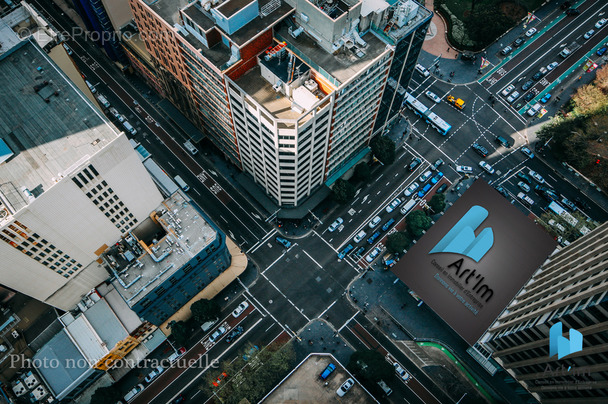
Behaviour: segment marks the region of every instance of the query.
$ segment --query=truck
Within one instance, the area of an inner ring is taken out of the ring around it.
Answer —
[[[189,140],[185,142],[184,145],[192,155],[196,155],[198,153],[198,149],[194,146],[190,140]]]
[[[562,50],[559,54],[561,57],[565,59],[566,58],[574,52],[579,49],[581,45],[580,46],[577,42],[573,42]]]
[[[459,98],[457,98],[452,95],[448,95],[447,99],[447,102],[453,105],[457,108],[461,110],[464,109],[465,105],[465,101]]]

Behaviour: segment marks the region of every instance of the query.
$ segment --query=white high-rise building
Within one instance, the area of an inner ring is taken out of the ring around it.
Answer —
[[[0,281],[3,285],[62,309],[71,309],[89,290],[108,278],[109,274],[101,264],[100,254],[149,214],[163,199],[129,142],[63,73],[40,47],[31,39],[20,40],[6,24],[0,28],[0,95],[3,104],[0,110],[0,256]]]

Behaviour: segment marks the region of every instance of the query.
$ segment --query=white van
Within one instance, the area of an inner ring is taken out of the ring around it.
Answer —
[[[177,183],[185,192],[189,191],[190,188],[184,180],[178,175],[174,177],[174,179]]]
[[[533,200],[523,192],[519,192],[517,196],[524,204],[530,207],[534,204],[534,200]]]
[[[107,99],[103,96],[104,95],[99,94],[97,95],[97,99],[99,102],[104,108],[108,108],[111,106]]]
[[[212,320],[206,322],[201,325],[201,328],[203,332],[206,332],[212,328],[214,324],[218,321],[217,317],[216,319]]]
[[[134,135],[138,132],[137,131],[128,121],[124,121],[122,124],[125,129],[130,133],[133,135]]]
[[[184,145],[190,152],[192,155],[196,155],[198,152],[198,150],[189,140],[185,142]]]
[[[406,214],[417,204],[417,200],[413,199],[409,201],[400,209],[401,214],[405,215]]]
[[[124,397],[125,402],[129,402],[130,401],[144,389],[144,386],[141,384],[139,384],[136,386],[127,393]]]
[[[85,80],[85,82],[88,88],[90,89],[91,93],[95,94],[97,91],[93,85],[87,80]]]

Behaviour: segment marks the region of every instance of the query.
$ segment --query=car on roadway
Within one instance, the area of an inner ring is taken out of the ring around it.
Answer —
[[[552,63],[546,66],[547,71],[551,71],[556,67],[558,66],[558,62],[552,62]]]
[[[514,49],[510,46],[507,46],[500,51],[501,55],[506,56],[512,52],[513,50]]]
[[[532,117],[538,113],[542,106],[540,103],[536,103],[530,108],[526,111],[527,115],[528,115],[531,117]]]
[[[441,102],[441,98],[434,93],[430,91],[426,91],[425,94],[427,97],[433,101],[438,104]]]
[[[529,170],[529,173],[528,173],[534,180],[540,184],[544,184],[545,182],[544,178],[538,173],[532,170]]]
[[[521,171],[516,174],[516,175],[518,178],[524,181],[529,184],[533,183],[532,182],[532,181],[529,176],[528,176]]]
[[[569,8],[571,9],[567,9],[565,13],[567,14],[565,15],[572,16],[579,15],[581,11],[575,8]]]
[[[445,192],[445,191],[448,187],[448,185],[449,184],[445,183],[441,185],[440,185],[436,191],[437,194]]]
[[[542,185],[536,185],[534,189],[536,193],[540,194],[543,197],[549,202],[554,201],[558,202],[560,198],[554,190],[547,187],[543,187]]]
[[[444,161],[440,158],[436,160],[430,168],[433,170],[435,170],[439,168],[440,166],[444,164]]]
[[[597,50],[596,54],[599,56],[603,56],[606,52],[608,50],[608,46],[604,45],[606,46],[604,46]]]
[[[532,79],[536,81],[540,80],[548,71],[545,67],[541,67],[538,72],[533,75]]]
[[[164,371],[164,369],[162,366],[158,366],[158,367],[151,371],[144,379],[146,383],[150,383]]]
[[[512,103],[520,96],[520,93],[518,91],[514,91],[514,92],[510,94],[507,98],[507,102]]]
[[[390,218],[382,227],[382,231],[387,231],[394,222],[395,224],[395,220],[394,218]]]
[[[562,197],[560,203],[568,210],[575,212],[577,209],[576,205],[571,201],[566,198],[567,197]]]
[[[213,382],[213,386],[218,387],[221,382],[227,377],[228,377],[228,374],[226,372],[222,372]]]
[[[400,363],[395,362],[393,365],[396,373],[403,381],[407,381],[411,378],[410,377],[409,373],[404,370],[399,364]]]
[[[583,35],[585,36],[583,36],[585,40],[587,40],[591,38],[591,36],[593,36],[595,32],[595,31],[596,30],[592,29],[588,31]]]
[[[533,99],[536,95],[537,94],[533,91],[529,91],[523,98],[525,102],[528,102]]]
[[[379,237],[381,233],[380,231],[377,231],[369,237],[367,241],[370,245],[374,243],[375,240]]]
[[[520,148],[521,152],[529,158],[534,158],[534,153],[527,147],[524,146]]]
[[[327,231],[332,232],[336,230],[343,222],[343,218],[339,217],[328,227]]]
[[[351,245],[353,244],[348,244],[338,255],[338,259],[343,259],[354,247]]]
[[[501,94],[503,97],[507,97],[515,88],[515,86],[511,84],[510,84],[502,90]]]
[[[413,183],[405,189],[404,194],[405,197],[409,197],[410,196],[419,188],[419,183],[417,182],[415,182]]]
[[[379,247],[375,247],[366,257],[366,261],[370,263],[380,254],[381,250]]]
[[[530,207],[534,204],[534,201],[528,196],[525,193],[521,192],[517,194],[517,198],[521,201],[523,205]]]
[[[441,180],[441,178],[445,175],[441,172],[438,172],[431,180],[431,184],[435,184]]]
[[[421,159],[417,158],[413,158],[408,167],[408,170],[411,172],[415,170],[421,163],[422,162]]]
[[[184,402],[185,402],[185,397],[184,399],[183,395],[180,394],[176,397],[175,397],[171,403],[172,404],[180,404]]]
[[[275,239],[277,243],[281,244],[282,245],[286,248],[290,248],[291,244],[292,243],[288,240],[284,238],[280,237],[276,237]]]
[[[345,395],[350,389],[354,384],[354,380],[351,378],[349,378],[337,389],[336,394],[341,397]]]
[[[365,251],[365,247],[361,247],[357,249],[358,250],[354,252],[354,256],[355,255],[359,257],[361,257],[361,256],[364,252]]]
[[[608,20],[604,18],[600,19],[595,25],[595,28],[599,29],[603,27],[606,23]]]
[[[549,100],[551,98],[551,94],[550,93],[546,93],[541,99],[540,101],[542,104],[546,104]]]
[[[527,193],[528,192],[531,190],[530,186],[526,183],[522,181],[519,181],[517,185],[517,186],[525,192]]]
[[[515,48],[519,47],[525,42],[525,38],[521,36],[520,35],[513,43],[513,47]]]
[[[420,64],[416,64],[415,69],[425,77],[431,76],[430,75],[430,73],[425,67]]]
[[[243,355],[242,357],[244,361],[248,361],[252,356],[255,352],[259,351],[259,347],[256,345],[254,345],[254,346],[250,348],[248,352]]]
[[[381,222],[381,218],[380,216],[376,216],[369,222],[368,226],[373,229],[374,228]]]
[[[482,146],[477,143],[473,143],[471,147],[476,153],[485,158],[488,154],[488,152],[486,148]]]
[[[521,88],[524,91],[526,91],[532,87],[534,83],[534,80],[530,79],[524,83]]]
[[[386,208],[385,211],[388,213],[390,213],[401,204],[401,200],[399,198],[395,198]]]
[[[529,38],[533,36],[537,31],[537,29],[535,28],[530,28],[527,32],[526,30],[525,36]]]
[[[484,161],[480,161],[478,164],[479,166],[489,174],[493,174],[495,171],[495,170],[491,165]]]
[[[243,301],[233,310],[232,315],[234,318],[238,318],[241,314],[244,311],[249,307],[249,303],[247,301]]]
[[[227,343],[231,343],[237,339],[243,332],[244,330],[242,326],[238,326],[235,328],[227,335],[226,340]]]
[[[425,182],[432,176],[432,171],[430,170],[428,170],[422,174],[419,178],[420,183],[424,183]]]
[[[354,243],[358,243],[366,237],[366,232],[363,230],[362,230],[354,236],[353,241]]]
[[[213,332],[211,336],[209,337],[209,341],[213,343],[217,341],[222,335],[226,333],[226,329],[224,326],[220,326],[217,330]]]
[[[419,198],[421,198],[425,196],[431,188],[432,186],[432,184],[426,184],[417,194]]]
[[[114,107],[110,107],[108,110],[112,116],[121,122],[121,123],[125,121],[125,117],[118,112]]]
[[[456,171],[460,173],[467,174],[469,174],[473,172],[473,168],[469,166],[459,165],[456,166]]]

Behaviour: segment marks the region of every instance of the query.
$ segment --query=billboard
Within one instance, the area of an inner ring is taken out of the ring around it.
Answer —
[[[477,180],[401,259],[391,270],[468,343],[473,346],[477,341],[547,257],[556,248],[556,243],[549,234],[513,206],[504,197],[482,180]]]

